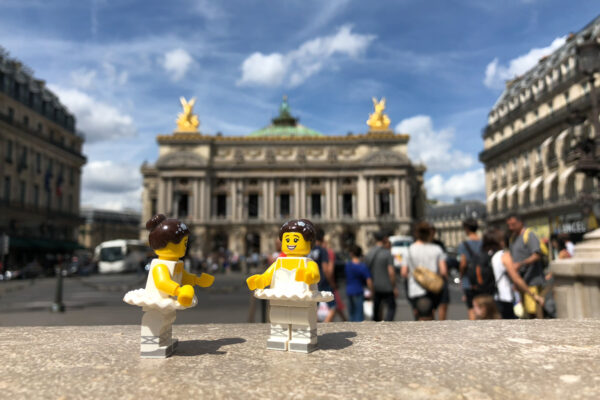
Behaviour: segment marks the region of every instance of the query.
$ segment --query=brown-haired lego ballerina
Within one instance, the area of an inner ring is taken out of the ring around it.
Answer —
[[[262,274],[252,276],[247,279],[247,283],[250,290],[255,290],[255,297],[270,300],[270,310],[271,332],[266,348],[275,350],[303,352],[307,353],[313,351],[317,348],[317,325],[316,303],[323,301],[330,301],[334,298],[332,292],[318,292],[317,287],[320,277],[318,266],[314,261],[306,257],[309,253],[315,238],[315,228],[309,220],[302,219],[287,221],[280,229],[279,235],[282,245],[282,250],[287,257],[280,257]]]
[[[197,304],[193,286],[210,287],[214,281],[214,276],[203,273],[199,276],[186,272],[183,268],[183,263],[180,259],[185,255],[190,232],[185,224],[175,219],[167,219],[163,214],[156,214],[146,224],[146,229],[150,231],[149,242],[158,257],[152,260],[145,289],[140,289],[128,292],[124,297],[124,301],[130,304],[143,307],[144,315],[142,319],[141,334],[141,356],[147,358],[165,358],[171,355],[177,344],[177,339],[172,339],[172,325],[175,319],[177,310],[193,307]]]

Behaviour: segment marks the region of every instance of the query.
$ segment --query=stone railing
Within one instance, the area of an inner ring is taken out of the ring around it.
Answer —
[[[386,399],[545,399],[600,398],[598,375],[600,368],[600,320],[575,321],[561,320],[498,321],[469,321],[319,324],[319,350],[309,354],[269,351],[265,349],[269,327],[265,324],[175,325],[172,332],[180,341],[175,354],[169,359],[139,359],[140,326],[40,327],[0,328],[0,357],[5,366],[0,383],[3,398],[100,399],[128,398],[137,399],[214,399],[346,399],[353,398]]]

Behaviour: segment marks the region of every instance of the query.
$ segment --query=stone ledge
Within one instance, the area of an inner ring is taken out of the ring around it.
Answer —
[[[143,360],[139,358],[139,326],[55,327],[28,327],[0,328],[0,358],[4,367],[0,384],[0,391],[4,398],[149,398],[189,399],[194,398],[340,398],[517,399],[600,399],[600,320],[533,320],[529,321],[470,321],[319,324],[320,350],[309,355],[268,351],[264,347],[269,326],[262,324],[201,325],[174,325],[174,336],[181,339],[177,354],[166,360]]]

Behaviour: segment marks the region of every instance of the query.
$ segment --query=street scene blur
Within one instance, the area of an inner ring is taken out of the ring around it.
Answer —
[[[247,279],[283,259],[280,226],[291,219],[309,219],[316,228],[309,256],[319,267],[318,290],[333,292],[333,300],[316,304],[319,322],[600,318],[600,15],[593,2],[573,4],[565,14],[559,1],[459,2],[453,6],[438,1],[434,10],[418,2],[366,5],[359,2],[214,2],[189,0],[184,15],[165,2],[149,1],[141,10],[130,2],[91,1],[83,3],[5,2],[0,9],[0,326],[140,325],[141,310],[124,302],[124,294],[150,285],[156,258],[173,261],[149,242],[151,220],[162,214],[190,232],[181,250],[184,273],[201,280],[214,275],[214,284],[197,284],[194,307],[177,314],[177,324],[269,322],[269,302],[254,296]]]

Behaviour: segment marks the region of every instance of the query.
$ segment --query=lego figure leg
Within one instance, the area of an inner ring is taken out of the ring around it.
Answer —
[[[141,358],[165,358],[170,356],[173,352],[177,344],[177,340],[172,338],[172,325],[176,317],[175,311],[168,311],[164,313],[154,309],[148,309],[144,308],[144,314],[142,319],[141,334]]]
[[[290,337],[290,327],[288,315],[288,309],[291,307],[285,306],[275,305],[271,302],[270,310],[271,332],[270,336],[267,342],[267,349],[284,351],[288,350],[288,344]]]
[[[290,307],[290,320],[292,321],[291,330],[291,339],[289,343],[289,350],[296,352],[309,353],[317,349],[317,311],[315,303],[307,307]]]

